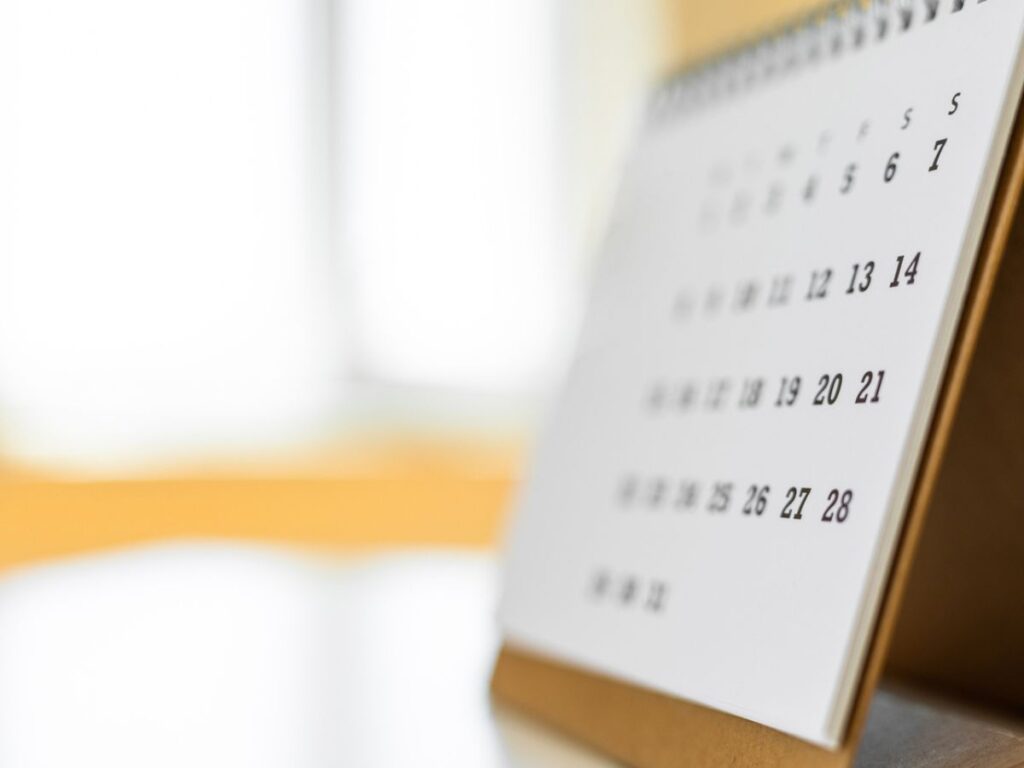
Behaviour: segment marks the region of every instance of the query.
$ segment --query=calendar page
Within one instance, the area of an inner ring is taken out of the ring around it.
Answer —
[[[816,20],[667,82],[655,95],[622,181],[574,364],[539,445],[510,532],[501,620],[510,645],[753,720],[830,748],[842,739],[1021,91],[1024,1],[970,0],[957,2],[875,3],[858,11]]]

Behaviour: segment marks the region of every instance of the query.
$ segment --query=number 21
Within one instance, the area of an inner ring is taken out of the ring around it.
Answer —
[[[882,385],[885,375],[885,370],[880,370],[876,372],[870,371],[865,372],[861,379],[861,388],[855,400],[855,404],[877,403],[880,399]]]

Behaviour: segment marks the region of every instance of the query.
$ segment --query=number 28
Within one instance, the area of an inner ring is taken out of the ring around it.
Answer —
[[[838,489],[832,489],[827,496],[828,504],[821,518],[823,522],[831,522],[842,523],[847,520],[850,512],[850,508],[853,498],[853,492],[850,490],[841,491]]]

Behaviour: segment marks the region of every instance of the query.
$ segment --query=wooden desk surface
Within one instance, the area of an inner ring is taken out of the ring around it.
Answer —
[[[494,620],[497,572],[489,555],[442,550],[394,553],[367,558],[324,559],[271,548],[191,544],[153,547],[33,567],[0,580],[0,766],[205,767],[279,768],[470,766],[477,768],[610,768],[611,762],[489,701],[485,689],[498,638]],[[1024,740],[1008,731],[923,702],[883,692],[875,701],[872,717],[880,723],[858,757],[857,768],[963,768],[994,754],[1005,754],[1007,768],[1024,761]]]

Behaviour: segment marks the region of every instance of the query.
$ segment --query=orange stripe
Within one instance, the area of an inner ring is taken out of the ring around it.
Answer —
[[[64,481],[10,474],[0,479],[0,566],[149,541],[187,537],[246,539],[327,548],[357,549],[377,546],[432,545],[487,547],[496,543],[518,463],[514,450],[481,462],[481,451],[456,455],[379,457],[339,471],[272,476],[242,474],[103,481]]]

